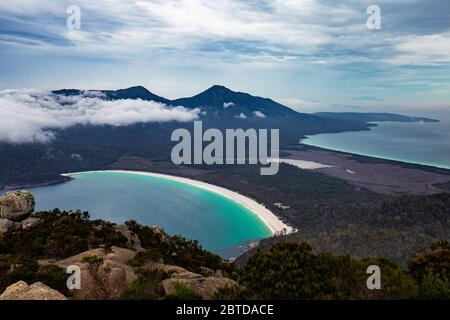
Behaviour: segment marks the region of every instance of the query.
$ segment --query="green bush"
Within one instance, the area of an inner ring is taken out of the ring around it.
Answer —
[[[156,300],[162,298],[164,295],[164,291],[161,284],[162,281],[170,277],[168,273],[164,271],[159,269],[155,270],[146,270],[142,269],[138,271],[138,279],[132,282],[124,292],[121,296],[121,299],[126,300]]]
[[[4,256],[0,258],[0,292],[3,292],[6,287],[19,281],[24,281],[29,284],[40,282],[44,283],[50,287],[64,294],[69,294],[66,284],[67,276],[64,269],[63,269],[55,265],[51,265],[39,266],[37,260],[29,257],[21,257],[16,259]]]
[[[291,243],[279,242],[265,252],[259,251],[255,253],[238,273],[238,281],[240,287],[222,289],[218,293],[218,297],[229,299],[265,299],[282,300],[286,299],[299,300],[318,299],[322,300],[335,299],[392,299],[415,298],[417,289],[414,279],[404,270],[385,259],[372,259],[356,260],[347,255],[316,254],[307,243]],[[369,276],[366,271],[369,265],[378,265],[382,270],[382,290],[367,290],[366,281]]]
[[[186,287],[180,283],[176,283],[175,286],[175,290],[174,292],[163,297],[163,300],[181,300],[188,301],[201,300],[204,298],[199,294],[194,290],[194,289]]]
[[[56,259],[65,258],[102,245],[108,247],[115,245],[116,246],[127,247],[127,239],[114,229],[114,224],[99,220],[91,221],[88,213],[79,211],[72,212],[62,211],[55,209],[53,211],[36,213],[34,216],[40,218],[42,221],[30,229],[24,231],[8,234],[0,239],[0,253],[6,253],[17,256],[19,255],[41,259]]]
[[[424,299],[450,299],[450,287],[449,283],[450,275],[450,243],[446,240],[439,240],[430,245],[426,253],[419,253],[409,262],[408,267],[412,275],[416,280],[419,285],[419,298]]]

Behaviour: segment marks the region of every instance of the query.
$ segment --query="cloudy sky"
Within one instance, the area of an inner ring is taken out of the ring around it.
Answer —
[[[448,112],[450,103],[450,0],[342,0],[246,0],[147,0],[1,0],[0,8],[0,89],[32,88],[42,90],[65,88],[96,89],[114,89],[137,85],[143,85],[153,92],[170,98],[193,95],[214,84],[222,84],[232,89],[272,98],[303,111],[323,110],[380,111],[404,110],[411,114],[429,114],[433,111]],[[369,30],[366,25],[368,5],[377,4],[381,9],[381,30]],[[66,26],[68,5],[78,5],[81,10],[81,30],[69,30]]]

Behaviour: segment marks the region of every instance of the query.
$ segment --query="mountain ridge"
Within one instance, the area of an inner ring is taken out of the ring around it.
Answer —
[[[141,99],[147,101],[153,101],[165,104],[171,106],[181,106],[192,109],[197,108],[201,108],[208,115],[230,118],[237,118],[241,119],[274,117],[276,118],[305,116],[306,117],[318,117],[341,121],[360,122],[366,123],[370,122],[381,121],[412,122],[439,122],[439,120],[423,117],[416,117],[386,112],[372,113],[374,112],[322,112],[308,113],[296,111],[289,107],[277,102],[272,99],[232,90],[222,85],[213,85],[207,89],[199,93],[192,96],[173,99],[169,99],[154,93],[143,86],[138,85],[136,86],[114,90],[95,90],[63,89],[52,91],[53,94],[69,96],[81,95],[87,92],[100,92],[104,94],[106,99],[112,100],[125,99]],[[315,118],[308,118],[312,120]]]

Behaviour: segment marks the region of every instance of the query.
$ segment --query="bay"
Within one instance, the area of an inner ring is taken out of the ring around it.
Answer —
[[[58,208],[65,210],[79,210],[88,211],[93,219],[102,219],[117,223],[122,223],[131,219],[145,225],[155,225],[162,228],[170,234],[178,234],[189,239],[196,240],[206,249],[226,257],[232,256],[238,249],[240,244],[250,241],[271,236],[270,230],[255,214],[240,204],[217,193],[184,183],[163,178],[123,173],[101,172],[90,172],[73,175],[74,180],[64,183],[55,185],[31,188],[28,190],[34,195],[36,202],[36,211],[43,211]]]

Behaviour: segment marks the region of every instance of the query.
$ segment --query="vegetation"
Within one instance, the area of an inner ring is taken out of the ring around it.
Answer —
[[[13,256],[23,256],[41,259],[59,259],[68,257],[87,250],[101,246],[109,247],[114,246],[126,246],[128,240],[115,230],[113,223],[97,220],[90,220],[89,213],[78,211],[72,212],[62,211],[56,209],[50,212],[43,212],[33,215],[42,221],[29,230],[5,235],[0,241],[0,253],[7,253]]]
[[[196,292],[180,284],[175,287],[175,292],[165,297],[161,282],[170,277],[169,273],[159,270],[146,269],[147,262],[160,262],[181,266],[193,272],[200,272],[200,267],[223,270],[227,277],[233,277],[239,286],[220,289],[215,296],[219,299],[401,299],[450,299],[450,244],[446,239],[432,243],[427,250],[417,254],[409,262],[406,269],[384,258],[371,258],[357,259],[348,255],[315,252],[307,242],[278,239],[274,243],[264,244],[237,267],[225,262],[219,257],[202,249],[197,242],[184,239],[178,236],[172,237],[155,227],[146,227],[131,221],[126,224],[140,239],[145,250],[129,263],[138,268],[137,278],[122,295],[122,299],[132,300],[151,299],[186,299],[193,300],[201,298]],[[9,285],[21,280],[31,283],[40,281],[65,294],[69,294],[66,287],[67,273],[57,266],[46,263],[38,263],[38,259],[64,258],[95,247],[127,246],[126,239],[115,231],[114,224],[98,220],[90,222],[88,213],[55,211],[35,214],[43,221],[30,229],[8,234],[0,240],[0,293]],[[366,286],[367,275],[366,270],[371,264],[381,267],[382,290],[368,290]],[[88,255],[84,260],[94,276],[108,275],[109,270],[104,267],[102,258]],[[108,291],[98,290],[100,299],[108,297]],[[101,286],[104,279],[94,279]],[[105,268],[100,273],[98,268]]]
[[[346,255],[336,255],[320,253],[315,253],[307,243],[279,242],[266,251],[258,250],[238,272],[238,279],[239,286],[221,289],[216,295],[216,299],[321,299],[450,299],[449,292],[450,250],[447,241],[440,241],[432,244],[426,254],[419,254],[409,262],[409,269],[404,269],[384,258],[358,260]],[[376,265],[381,268],[382,290],[369,290],[366,286],[366,281],[369,276],[366,272],[367,266]]]
[[[169,273],[159,269],[153,270],[140,269],[138,272],[138,279],[131,283],[129,286],[121,296],[121,299],[126,300],[158,300],[164,296],[164,291],[161,285],[162,281],[170,277]]]
[[[419,297],[425,299],[450,299],[450,285],[449,281],[450,277],[450,243],[446,240],[442,240],[431,245],[426,253],[422,254],[417,254],[416,257],[409,262],[409,268],[413,277],[414,277],[420,286]]]
[[[245,266],[239,270],[238,280],[240,287],[221,290],[217,297],[231,299],[275,299],[280,300],[287,299],[300,300],[359,299],[408,299],[416,296],[416,286],[413,278],[408,275],[406,271],[385,259],[369,259],[357,260],[347,255],[316,254],[306,242],[297,243],[279,242],[266,252],[258,251],[250,258]],[[383,290],[367,290],[366,281],[369,275],[365,272],[370,265],[378,265],[382,271]]]
[[[182,300],[186,301],[201,300],[203,299],[201,295],[200,295],[194,290],[185,286],[180,283],[176,283],[175,286],[175,291],[163,297],[163,300]]]
[[[17,258],[12,257],[8,255],[2,254],[0,256],[0,292],[2,292],[11,284],[22,280],[28,283],[42,282],[59,291],[64,294],[68,294],[68,290],[66,285],[67,275],[64,269],[54,265],[39,265],[36,259],[24,256]]]
[[[130,263],[134,266],[141,266],[148,261],[157,261],[162,263],[180,266],[192,272],[200,272],[200,268],[206,266],[215,270],[219,269],[225,271],[232,272],[233,268],[230,264],[225,262],[218,256],[203,249],[200,244],[196,241],[187,240],[180,236],[174,236],[170,237],[158,228],[139,225],[134,221],[129,221],[125,223],[130,230],[138,236],[145,251],[138,254],[135,259]]]

